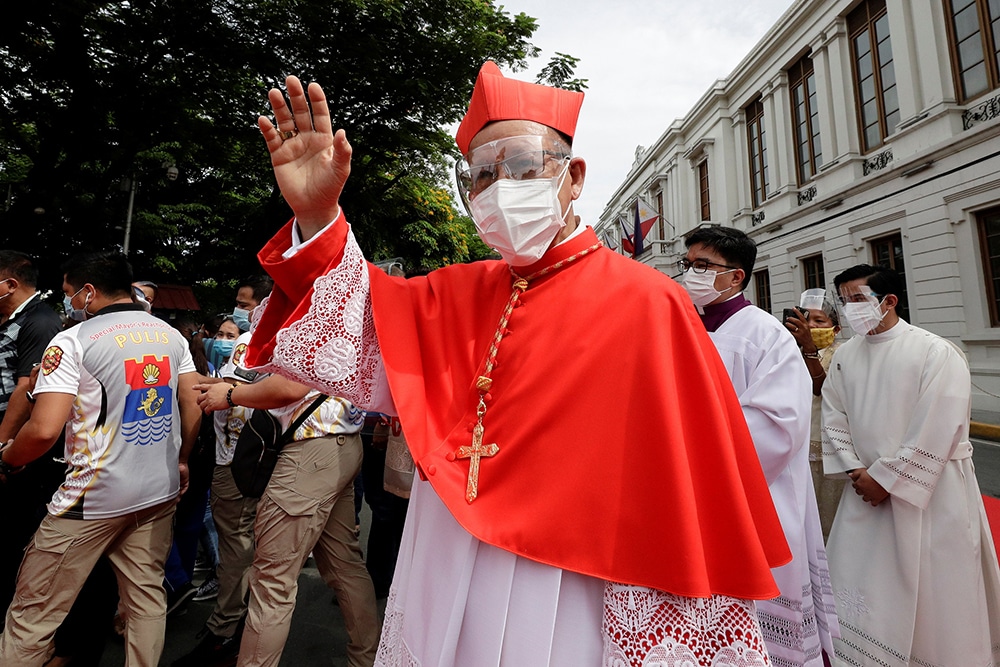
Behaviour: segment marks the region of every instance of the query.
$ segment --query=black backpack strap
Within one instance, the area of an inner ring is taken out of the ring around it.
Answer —
[[[306,410],[301,413],[281,436],[278,442],[282,447],[293,439],[295,431],[330,397],[327,395],[319,395]]]

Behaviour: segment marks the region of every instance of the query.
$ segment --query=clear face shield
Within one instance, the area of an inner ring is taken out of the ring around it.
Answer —
[[[471,201],[490,186],[502,178],[518,181],[535,179],[558,174],[555,163],[562,164],[572,156],[570,152],[555,149],[552,140],[540,135],[524,135],[504,138],[484,144],[470,151],[468,155],[458,160],[455,166],[457,189],[466,211],[472,216]]]
[[[841,286],[837,297],[838,309],[841,321],[848,325],[857,335],[866,335],[878,327],[886,315],[881,307],[886,295],[876,294],[867,284],[846,284]]]
[[[832,345],[834,341],[839,328],[839,318],[836,295],[830,290],[822,288],[813,288],[804,291],[800,297],[798,309],[803,313],[813,341],[817,349],[822,350]]]

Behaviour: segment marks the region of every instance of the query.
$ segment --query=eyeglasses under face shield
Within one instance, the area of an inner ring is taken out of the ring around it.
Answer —
[[[484,144],[474,149],[464,158],[458,160],[455,165],[457,188],[466,211],[471,215],[470,202],[480,193],[501,178],[505,178],[517,181],[553,176],[553,165],[572,157],[570,153],[556,148],[550,139],[537,135],[526,135],[505,138]]]

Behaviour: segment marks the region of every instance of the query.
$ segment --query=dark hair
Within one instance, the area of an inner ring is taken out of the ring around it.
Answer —
[[[188,341],[189,347],[196,370],[201,374],[207,376],[209,373],[209,364],[202,339],[199,335],[200,327],[193,321],[186,319],[176,323],[175,327],[185,338]]]
[[[237,328],[240,334],[245,333],[248,329],[244,330],[236,319],[230,316],[224,316],[216,329],[216,335],[223,324],[227,323],[233,323]]]
[[[62,267],[66,282],[78,291],[85,284],[90,283],[106,297],[132,296],[133,275],[131,266],[123,254],[115,251],[102,251],[75,255],[67,260]]]
[[[273,287],[273,280],[267,274],[257,274],[249,277],[243,280],[237,287],[238,290],[247,287],[251,288],[254,300],[259,304],[269,295]]]
[[[218,314],[220,315],[215,315],[205,320],[202,325],[210,337],[214,337],[225,318],[225,314]]]
[[[33,263],[30,256],[20,252],[11,250],[2,250],[0,253],[0,277],[4,277],[16,279],[27,287],[36,287],[38,279],[38,270]]]
[[[757,250],[756,244],[743,232],[734,228],[718,226],[700,227],[685,238],[685,246],[689,249],[692,245],[701,244],[718,253],[728,264],[742,269],[745,275],[740,288],[744,289],[749,285],[756,258]]]
[[[863,280],[875,293],[884,298],[891,294],[896,297],[898,302],[895,309],[898,314],[900,308],[906,308],[906,287],[901,276],[887,266],[880,264],[876,266],[869,264],[858,264],[837,275],[833,280],[833,285],[839,294],[841,285],[856,280]]]
[[[883,265],[874,265],[861,264],[852,267],[837,275],[834,279],[834,284],[838,293],[842,284],[860,279],[864,279],[873,292],[883,297],[891,294],[897,297],[900,305],[904,305],[905,297],[905,286],[901,276],[895,270]]]

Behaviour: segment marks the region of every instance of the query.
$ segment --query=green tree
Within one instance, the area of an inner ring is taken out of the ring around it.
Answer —
[[[562,88],[577,92],[583,92],[587,87],[587,79],[573,78],[580,59],[557,51],[541,71],[536,79],[536,83]]]
[[[54,268],[70,252],[122,244],[129,196],[135,194],[129,253],[139,275],[156,280],[224,285],[227,300],[232,279],[257,270],[255,252],[289,213],[273,183],[266,151],[255,125],[256,115],[266,112],[266,91],[292,73],[325,86],[335,124],[345,128],[356,150],[352,176],[342,201],[361,244],[374,257],[404,256],[411,268],[476,258],[488,252],[475,237],[470,223],[443,194],[457,150],[444,128],[461,117],[479,67],[486,58],[517,70],[538,52],[528,41],[536,26],[534,19],[482,0],[138,0],[126,3],[103,0],[57,0],[23,5],[0,24],[0,181],[4,188],[0,244],[42,254]],[[170,165],[179,172],[175,181],[167,178]]]

